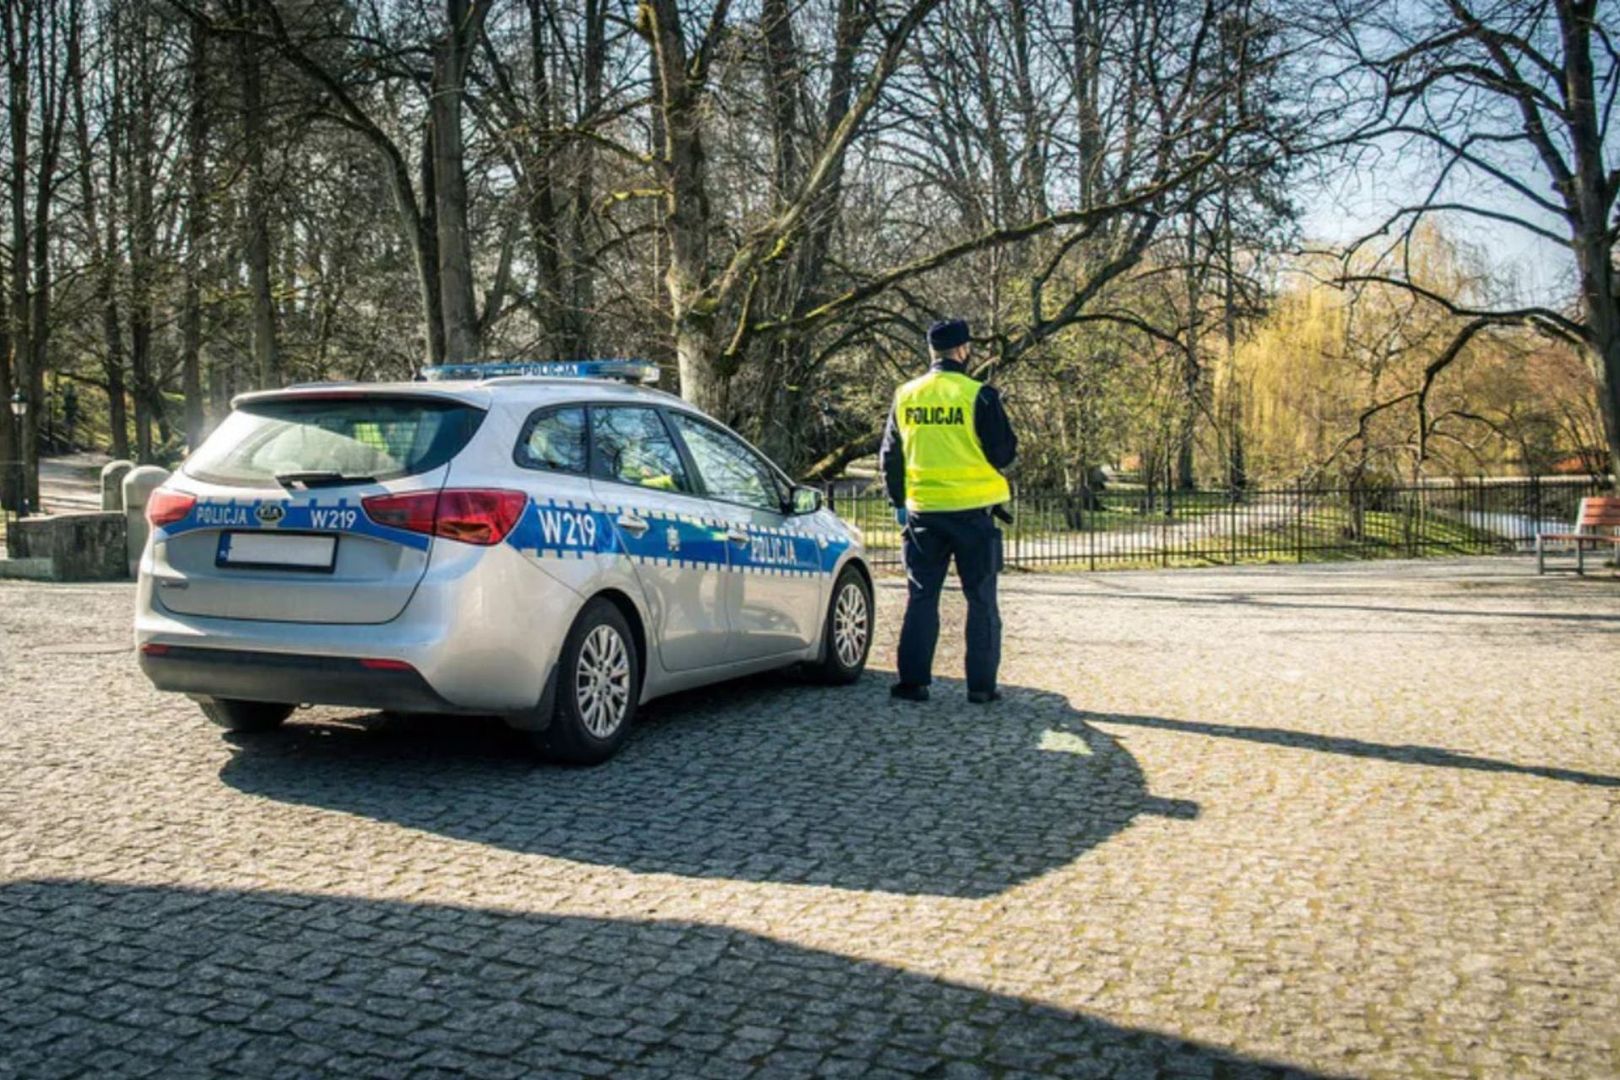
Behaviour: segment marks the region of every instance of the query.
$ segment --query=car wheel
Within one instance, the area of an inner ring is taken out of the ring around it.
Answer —
[[[548,727],[537,736],[541,752],[551,760],[590,765],[601,763],[613,755],[627,738],[636,710],[640,684],[639,660],[631,631],[621,611],[612,602],[600,598],[589,602],[574,623],[559,657],[556,710]]]
[[[265,732],[279,727],[295,708],[293,704],[272,703],[234,699],[208,698],[199,701],[199,705],[206,716],[216,724],[230,732],[242,733]]]
[[[846,567],[840,574],[833,589],[824,627],[822,659],[810,669],[814,676],[825,683],[839,685],[851,684],[858,680],[864,669],[871,645],[873,625],[873,599],[871,589],[863,575],[855,567]]]

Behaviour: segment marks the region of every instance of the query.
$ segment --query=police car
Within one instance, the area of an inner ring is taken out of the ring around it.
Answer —
[[[866,664],[873,628],[872,584],[858,534],[736,434],[675,397],[636,383],[658,372],[650,363],[596,361],[561,364],[469,365],[432,369],[433,380],[387,384],[323,384],[249,394],[148,503],[151,536],[140,566],[135,634],[141,668],[158,689],[191,695],[213,721],[234,732],[274,729],[302,702],[407,712],[499,714],[555,759],[586,763],[604,761],[623,743],[639,704],[673,691],[798,663],[829,683],[855,682]]]

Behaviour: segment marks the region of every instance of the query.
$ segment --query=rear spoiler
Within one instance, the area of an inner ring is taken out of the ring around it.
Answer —
[[[270,401],[380,399],[427,399],[457,402],[488,411],[492,399],[489,391],[481,386],[451,385],[438,385],[420,382],[400,382],[373,384],[350,382],[328,382],[299,384],[280,389],[246,392],[231,399],[231,408]]]

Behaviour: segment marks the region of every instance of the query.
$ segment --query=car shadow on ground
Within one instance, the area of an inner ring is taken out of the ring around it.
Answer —
[[[1343,736],[1332,736],[1285,729],[1218,724],[1139,716],[1088,714],[1093,721],[1107,725],[1126,725],[1212,738],[1228,739],[1399,764],[1521,775],[1596,787],[1620,787],[1620,777],[1554,766],[1530,765],[1477,756],[1441,747],[1412,744],[1377,743]]]
[[[644,872],[967,898],[988,897],[1065,864],[1116,834],[1141,814],[1195,817],[1195,804],[1152,797],[1137,764],[1117,741],[1088,725],[1061,695],[1007,686],[1004,700],[988,707],[967,705],[960,681],[940,681],[928,705],[890,702],[885,680],[873,674],[847,689],[812,686],[779,675],[728,683],[653,703],[618,757],[592,770],[537,765],[522,738],[491,719],[318,713],[267,735],[234,737],[236,751],[220,774],[235,789],[283,802],[323,807],[512,850]]]
[[[266,891],[209,891],[77,881],[23,881],[0,885],[0,961],[0,1075],[93,1075],[600,1076],[855,1075],[1250,1076],[1307,1076],[1280,1065],[896,969],[722,927],[671,921],[630,922]]]

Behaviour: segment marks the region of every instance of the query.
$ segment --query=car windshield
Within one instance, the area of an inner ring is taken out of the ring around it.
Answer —
[[[467,443],[484,415],[483,410],[443,398],[377,397],[295,398],[248,403],[235,411],[185,462],[185,474],[207,482],[231,485],[258,486],[276,482],[300,486],[381,480],[427,471],[445,463]]]

